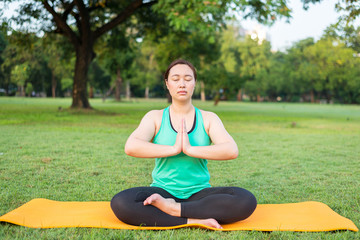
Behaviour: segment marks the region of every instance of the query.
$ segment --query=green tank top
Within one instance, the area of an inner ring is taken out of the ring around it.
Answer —
[[[155,163],[155,167],[152,173],[153,182],[152,182],[151,186],[159,187],[167,191],[177,198],[184,199],[188,198],[193,194],[205,188],[210,187],[209,181],[210,179],[210,175],[207,166],[207,160],[205,159],[194,158],[186,155],[183,153],[174,156],[161,158],[156,158]],[[169,108],[170,107],[164,108],[161,125],[159,131],[153,139],[153,143],[164,145],[174,145],[176,140],[177,133],[171,124]],[[190,144],[193,146],[205,146],[210,145],[211,141],[205,130],[202,116],[200,110],[195,107],[194,123],[192,128],[188,133]]]

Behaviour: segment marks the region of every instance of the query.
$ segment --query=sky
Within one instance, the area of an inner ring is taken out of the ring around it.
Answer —
[[[307,11],[303,9],[301,0],[289,0],[288,6],[292,11],[292,18],[288,24],[285,20],[279,20],[275,22],[275,24],[270,27],[264,27],[267,31],[273,50],[284,50],[295,42],[310,37],[314,37],[315,41],[319,40],[322,35],[324,30],[331,24],[336,23],[340,13],[335,12],[335,5],[339,0],[324,0],[320,3],[312,4],[311,3]],[[246,30],[252,30],[258,22],[254,21],[247,20],[239,22]]]

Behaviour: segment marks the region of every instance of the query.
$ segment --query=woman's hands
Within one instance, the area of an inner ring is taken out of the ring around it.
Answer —
[[[177,154],[181,153],[182,152],[188,155],[190,148],[192,147],[190,143],[186,127],[185,121],[186,120],[182,119],[178,132],[177,136],[176,141],[173,147],[176,149]]]
[[[176,155],[181,153],[182,151],[182,121],[181,123],[180,130],[179,130],[177,135],[175,144],[173,146],[175,150]]]
[[[190,144],[184,119],[181,121],[181,125],[178,132],[177,139],[175,144],[178,150],[178,153],[182,152],[188,156],[196,158],[211,160],[227,160],[234,159],[238,157],[238,149],[237,145],[231,136],[227,132],[218,116],[216,114],[209,112],[203,112],[204,119],[208,122],[208,134],[211,140],[212,145],[204,146],[193,146]]]

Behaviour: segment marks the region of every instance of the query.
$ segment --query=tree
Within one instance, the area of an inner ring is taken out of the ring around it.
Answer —
[[[287,68],[287,55],[282,52],[276,52],[272,54],[269,60],[269,69],[267,78],[265,78],[265,95],[268,96],[270,101],[278,101],[283,100],[288,101],[292,99],[293,94],[294,90],[289,80],[290,80],[289,68]],[[280,99],[277,98],[280,97]]]
[[[239,26],[233,23],[226,26],[226,27],[222,32],[220,41],[221,47],[220,52],[221,50],[221,55],[219,61],[224,68],[224,72],[226,70],[227,76],[221,80],[229,81],[227,85],[232,86],[231,88],[238,91],[237,94],[237,98],[240,102],[242,99],[242,90],[244,83],[244,79],[241,74],[240,70],[243,63],[241,59],[241,44],[244,40],[244,36],[242,35],[243,29]]]
[[[331,25],[325,29],[322,39],[330,39],[328,38],[339,40],[343,42],[346,46],[351,48],[355,50],[358,53],[360,53],[360,26],[356,27],[352,25],[348,24],[345,24],[344,22],[340,22]]]
[[[99,62],[107,69],[111,76],[115,76],[115,80],[109,92],[110,93],[115,87],[115,100],[119,101],[121,100],[120,96],[123,83],[123,77],[127,75],[130,68],[133,62],[135,55],[131,45],[132,37],[128,35],[125,31],[130,29],[123,29],[113,28],[109,33],[104,36],[104,41],[101,45],[102,50],[100,50]]]
[[[132,68],[134,73],[132,77],[133,81],[138,84],[139,84],[146,88],[144,94],[145,98],[149,98],[150,87],[151,88],[158,84],[159,86],[162,82],[161,79],[162,79],[155,57],[156,47],[155,42],[151,41],[148,37],[139,43],[137,57],[135,62]]]
[[[285,66],[286,74],[287,78],[284,84],[285,91],[292,95],[302,95],[303,98],[306,99],[306,94],[310,94],[310,101],[313,102],[315,101],[314,94],[314,90],[311,85],[306,81],[311,81],[312,77],[311,75],[309,80],[305,75],[309,72],[302,72],[305,68],[303,64],[307,61],[306,56],[305,58],[304,52],[306,48],[315,44],[313,38],[308,38],[299,41],[295,43],[292,47],[288,49],[285,59]],[[287,100],[290,100],[289,95]]]
[[[3,55],[3,53],[5,50],[8,43],[5,37],[5,34],[0,29],[0,66],[4,63],[5,59]],[[0,88],[3,88],[8,89],[8,85],[6,82],[6,75],[4,71],[4,69],[0,68]],[[8,91],[6,89],[6,95]]]
[[[328,102],[337,97],[343,102],[353,103],[357,97],[359,89],[357,88],[351,88],[350,86],[356,87],[355,81],[359,81],[359,76],[354,75],[360,71],[356,70],[360,68],[358,59],[354,55],[354,49],[348,48],[340,41],[331,38],[329,39],[322,39],[312,46],[306,49],[305,53],[308,57],[308,62],[316,68],[319,76],[316,84],[318,87],[317,91],[321,91],[322,96],[326,98]]]
[[[18,65],[17,64],[11,72],[11,77],[13,81],[18,87],[19,95],[21,96],[25,96],[25,83],[29,76],[29,67],[28,63],[25,62],[25,63]]]
[[[62,80],[61,79],[67,75],[72,75],[72,71],[68,72],[68,64],[72,56],[71,48],[70,44],[66,41],[64,41],[65,39],[58,35],[50,33],[42,37],[42,43],[45,61],[47,62],[47,65],[51,72],[51,94],[54,99],[58,95],[59,89],[57,90],[58,83]],[[57,46],[63,46],[60,48]]]
[[[101,91],[103,95],[103,99],[105,99],[106,95],[106,90],[109,89],[111,77],[108,73],[107,71],[103,70],[96,59],[96,60],[91,63],[89,71],[89,78],[90,88],[95,88]],[[93,97],[93,89],[90,89],[90,97]]]
[[[19,94],[24,97],[24,91],[27,83],[31,82],[33,86],[34,90],[45,92],[47,88],[48,69],[44,57],[40,40],[35,34],[12,31],[7,37],[8,44],[2,54],[6,61],[3,62],[1,66],[2,71],[5,75],[4,81],[8,88],[13,84],[19,87]],[[22,78],[21,76],[25,77],[27,78]]]
[[[242,65],[240,69],[242,77],[246,80],[244,87],[248,95],[253,99],[260,101],[262,96],[265,92],[265,85],[264,85],[269,69],[269,62],[271,54],[271,47],[270,42],[264,41],[260,44],[258,43],[258,39],[253,39],[249,36],[247,36],[240,46],[240,50],[241,58]]]
[[[358,0],[345,0],[341,1],[339,0],[337,4],[336,3],[336,8],[338,12],[343,12],[343,16],[340,19],[340,21],[348,23],[350,22],[354,22],[360,14],[360,5]]]
[[[93,0],[89,1],[77,0],[54,0],[50,1],[46,0],[33,0],[22,3],[18,16],[15,17],[18,23],[27,23],[28,29],[33,29],[38,30],[34,24],[37,20],[37,26],[42,26],[42,30],[47,31],[54,31],[63,35],[72,43],[76,54],[76,58],[72,98],[73,96],[72,108],[91,108],[87,95],[87,74],[89,66],[96,55],[94,52],[94,44],[103,34],[133,18],[137,19],[135,23],[138,28],[148,25],[156,26],[153,20],[159,15],[163,16],[172,28],[177,30],[196,29],[200,32],[208,33],[221,27],[228,15],[230,9],[234,12],[243,12],[245,16],[255,18],[262,22],[271,22],[275,20],[277,16],[282,16],[289,17],[291,11],[288,9],[284,0],[274,0],[265,2],[260,0],[248,1],[202,1],[194,0],[174,2],[165,0],[151,0],[147,1],[139,0],[128,1],[118,0],[109,1],[103,0]],[[317,2],[321,0],[302,0],[306,6],[309,2]],[[2,2],[8,2],[12,0],[2,0]]]

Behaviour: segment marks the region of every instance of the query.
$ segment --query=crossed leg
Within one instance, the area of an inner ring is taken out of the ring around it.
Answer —
[[[188,199],[177,199],[166,191],[160,188],[152,187],[139,187],[125,190],[115,195],[111,202],[111,206],[115,214],[120,220],[133,225],[162,226],[172,226],[190,223],[198,223],[217,228],[222,228],[219,223],[228,223],[243,220],[252,214],[256,207],[256,199],[250,192],[244,189],[235,187],[221,187],[207,188],[193,195]]]
[[[154,193],[156,194],[153,194],[144,201],[144,205],[151,205],[156,207],[162,211],[172,216],[179,217],[181,217],[181,204],[180,202],[176,202],[174,199],[170,198],[163,198],[160,194]],[[205,225],[211,227],[222,229],[222,227],[216,220],[212,218],[202,219],[188,218],[187,221],[188,224],[196,223]]]

